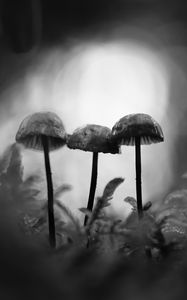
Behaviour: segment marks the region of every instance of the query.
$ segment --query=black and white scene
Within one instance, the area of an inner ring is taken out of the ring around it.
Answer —
[[[187,274],[187,2],[180,0],[29,0],[0,0],[0,300],[119,300],[182,300],[187,298]]]

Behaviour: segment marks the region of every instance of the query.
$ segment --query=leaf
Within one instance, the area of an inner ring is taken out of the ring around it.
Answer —
[[[187,206],[187,189],[180,189],[182,190],[177,190],[171,193],[164,199],[163,203],[165,206],[176,207],[176,208],[181,207],[181,206],[186,208]]]
[[[174,218],[180,220],[182,222],[186,222],[187,225],[187,213],[186,209],[182,208],[184,209],[179,209],[167,207],[165,208],[161,211],[157,212],[156,218],[157,216],[157,221],[161,220],[166,217],[168,218],[166,219],[170,218]]]
[[[139,221],[137,211],[133,210],[132,211],[127,217],[124,223],[125,227],[129,228],[137,226],[137,225]]]
[[[175,233],[179,235],[186,235],[186,230],[182,227],[181,226],[176,224],[166,223],[162,229],[162,232],[165,233],[169,232],[170,233]]]
[[[56,199],[55,198],[55,203],[60,210],[64,213],[65,213],[66,217],[67,215],[68,217],[74,225],[77,230],[79,231],[80,229],[79,223],[77,219],[75,218],[71,212],[60,200]]]
[[[58,198],[61,194],[67,191],[70,191],[72,188],[72,186],[68,184],[63,184],[57,188],[54,192],[54,198]]]
[[[143,206],[143,210],[145,211],[149,210],[152,205],[152,203],[153,202],[149,201]]]
[[[124,179],[122,178],[115,178],[109,182],[106,186],[103,193],[102,198],[105,199],[110,198],[114,195],[113,194],[118,186],[123,182],[124,182]]]
[[[181,224],[175,224],[168,222],[167,224],[166,222],[162,229],[162,232],[164,236],[167,243],[170,242],[176,241],[184,243],[186,242],[186,238],[187,230],[183,227],[179,225]]]
[[[7,180],[11,185],[15,187],[22,183],[23,182],[22,177],[23,179],[23,172],[22,159],[20,149],[17,144],[13,144],[11,149],[12,151],[9,164],[6,172]]]
[[[56,229],[56,233],[59,238],[60,238],[58,247],[60,246],[73,244],[74,247],[81,247],[85,248],[86,246],[87,240],[84,231],[81,231],[77,232],[73,226],[72,228],[72,223],[70,224],[69,222],[69,224],[62,222],[58,223],[57,224]]]
[[[103,216],[102,209],[110,205],[109,202],[112,198],[113,194],[118,186],[125,180],[122,178],[115,178],[109,182],[106,186],[103,193],[102,197],[99,197],[95,206],[92,213],[91,217],[88,222],[88,226],[90,227],[96,219],[100,218],[100,216]]]
[[[35,189],[25,189],[25,188],[21,190],[21,196],[23,199],[24,200],[30,199],[35,200],[38,195],[40,192],[39,190]]]
[[[137,202],[135,198],[131,197],[126,197],[124,200],[124,201],[132,206],[132,209],[133,211],[137,211]]]
[[[41,216],[40,216],[34,226],[36,228],[41,227],[43,225],[47,222],[47,217],[43,215]]]
[[[86,208],[79,208],[80,211],[86,215],[86,216],[91,217],[91,213],[92,215],[91,211]]]
[[[10,145],[9,145],[2,154],[0,158],[0,174],[1,174],[6,171],[7,168],[9,164],[12,153],[12,147],[13,147],[15,143],[14,143]]]
[[[164,198],[163,204],[159,209],[156,214],[157,222],[161,222],[163,219],[164,221],[161,227],[164,235],[169,242],[173,240],[181,241],[181,240],[185,241],[186,239],[187,227],[187,189],[179,189],[181,190],[176,190],[168,195],[165,199]]]
[[[24,182],[24,187],[26,188],[30,188],[30,186],[41,181],[41,179],[39,175],[31,175],[28,177],[27,178]]]
[[[24,214],[23,216],[20,216],[20,220],[19,225],[23,231],[27,234],[31,235],[32,234],[41,232],[43,225],[45,225],[47,220],[47,218],[43,215],[39,217],[34,217],[28,214]]]

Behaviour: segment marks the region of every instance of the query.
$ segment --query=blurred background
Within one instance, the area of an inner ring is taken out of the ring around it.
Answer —
[[[187,108],[187,65],[186,50],[187,4],[181,0],[166,1],[156,0],[97,0],[93,1],[79,0],[5,0],[0,0],[0,7],[0,154],[4,151],[8,145],[14,142],[16,133],[20,123],[24,117],[31,113],[44,110],[54,111],[61,117],[67,132],[72,133],[74,129],[88,123],[93,123],[112,127],[120,118],[127,114],[140,112],[149,114],[159,122],[164,132],[165,142],[142,147],[143,201],[153,200],[156,205],[168,192],[179,187],[186,187],[187,158],[186,154],[187,138],[186,132],[187,124],[186,114]],[[73,186],[72,191],[64,194],[62,200],[75,214],[80,215],[78,208],[86,205],[91,174],[91,153],[75,150],[69,150],[65,147],[51,154],[53,177],[55,184],[67,183]],[[135,196],[134,147],[123,147],[120,155],[99,154],[98,184],[96,196],[100,195],[107,182],[115,177],[124,177],[125,181],[115,193],[112,210],[124,215],[129,213],[122,200],[127,196]],[[44,166],[42,154],[23,150],[24,177],[39,172],[44,177]],[[46,188],[44,179],[43,194]]]

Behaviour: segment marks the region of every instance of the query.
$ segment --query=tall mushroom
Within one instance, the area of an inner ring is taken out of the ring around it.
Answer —
[[[114,141],[122,145],[135,145],[135,150],[136,172],[136,185],[137,201],[137,205],[139,220],[143,216],[142,201],[141,175],[141,145],[145,144],[149,144],[163,142],[164,138],[162,130],[159,124],[150,116],[142,113],[132,114],[123,117],[113,126],[112,130],[112,134]]]
[[[90,211],[92,211],[94,200],[95,193],[97,182],[98,157],[98,152],[109,153],[114,154],[119,153],[119,148],[116,143],[111,141],[111,130],[107,127],[99,125],[92,124],[88,124],[75,130],[72,135],[69,135],[67,142],[67,146],[71,149],[80,149],[80,150],[93,152],[92,165],[92,171],[89,196],[87,207]],[[84,222],[84,225],[86,225],[88,219],[86,215]]]
[[[16,142],[23,144],[26,148],[31,149],[42,151],[44,152],[44,156],[46,173],[47,184],[48,196],[48,217],[49,235],[49,239],[51,247],[55,248],[56,244],[55,227],[53,200],[53,187],[50,164],[49,151],[55,150],[65,145],[66,141],[66,135],[65,130],[63,124],[61,120],[55,113],[49,112],[39,112],[28,116],[23,120],[20,126],[16,135]]]

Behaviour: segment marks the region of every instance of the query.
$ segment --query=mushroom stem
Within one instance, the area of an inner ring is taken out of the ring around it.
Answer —
[[[89,196],[88,200],[87,209],[91,211],[92,211],[93,206],[94,202],[95,190],[96,190],[97,178],[98,160],[98,152],[93,152],[92,167],[92,171],[91,180]],[[86,225],[88,220],[88,216],[85,216],[84,225],[85,227]]]
[[[45,163],[46,175],[47,182],[48,200],[48,218],[49,234],[49,238],[50,246],[55,249],[56,245],[55,226],[54,214],[54,210],[53,203],[54,203],[53,196],[53,185],[52,180],[50,163],[49,154],[49,149],[48,140],[47,136],[43,135],[42,136],[42,142],[43,146]]]
[[[136,169],[136,188],[137,200],[137,204],[138,216],[140,220],[143,216],[142,200],[142,196],[141,179],[141,144],[140,137],[135,137],[135,151]]]

